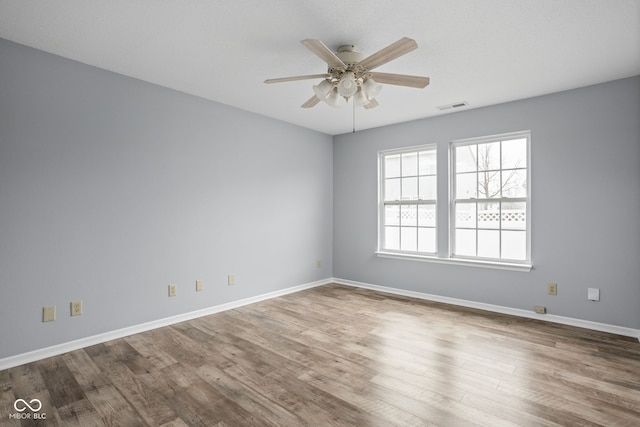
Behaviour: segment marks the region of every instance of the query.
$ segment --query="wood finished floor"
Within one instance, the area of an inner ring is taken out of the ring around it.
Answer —
[[[0,372],[0,425],[95,426],[381,426],[640,426],[640,343],[631,338],[336,285],[327,285],[98,345]],[[47,421],[9,420],[15,399],[40,399]]]

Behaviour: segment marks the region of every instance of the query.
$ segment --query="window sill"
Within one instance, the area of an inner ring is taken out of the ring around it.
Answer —
[[[378,257],[395,259],[408,260],[427,262],[457,265],[487,268],[507,270],[525,272],[530,272],[533,267],[531,264],[524,264],[503,262],[454,258],[443,258],[435,256],[431,256],[381,251],[377,251],[375,252]]]

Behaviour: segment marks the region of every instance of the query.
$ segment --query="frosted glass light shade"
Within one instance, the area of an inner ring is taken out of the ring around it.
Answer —
[[[324,100],[328,96],[331,91],[332,87],[331,82],[328,80],[324,80],[318,84],[313,86],[313,90],[315,94],[319,99]]]
[[[338,90],[340,95],[346,98],[353,96],[356,92],[358,88],[353,72],[348,71],[344,73],[338,85]]]
[[[382,89],[382,85],[377,83],[371,78],[366,80],[362,83],[362,87],[365,92],[367,99],[371,100],[377,97]]]
[[[325,99],[326,103],[335,108],[338,108],[340,105],[340,95],[337,88],[334,88]]]
[[[354,101],[356,106],[359,107],[363,106],[369,103],[370,102],[367,98],[364,91],[360,86],[354,96]]]

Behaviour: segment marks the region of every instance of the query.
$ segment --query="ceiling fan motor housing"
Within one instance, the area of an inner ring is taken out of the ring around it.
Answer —
[[[363,53],[358,52],[354,45],[343,45],[338,48],[336,56],[343,62],[348,66],[354,65],[361,61],[364,57]]]

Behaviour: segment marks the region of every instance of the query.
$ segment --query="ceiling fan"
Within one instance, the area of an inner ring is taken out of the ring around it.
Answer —
[[[340,47],[336,54],[319,40],[311,39],[302,40],[301,43],[328,64],[328,72],[320,74],[279,78],[264,80],[267,84],[319,78],[324,79],[318,84],[313,86],[314,95],[300,107],[305,108],[310,108],[323,101],[333,107],[339,107],[343,97],[348,103],[349,98],[353,97],[355,106],[362,106],[367,109],[374,108],[379,105],[375,98],[379,94],[383,84],[388,84],[418,88],[425,88],[429,83],[429,78],[425,77],[386,73],[374,72],[372,70],[401,56],[417,48],[417,43],[412,39],[405,37],[365,58],[353,45],[345,45]]]

